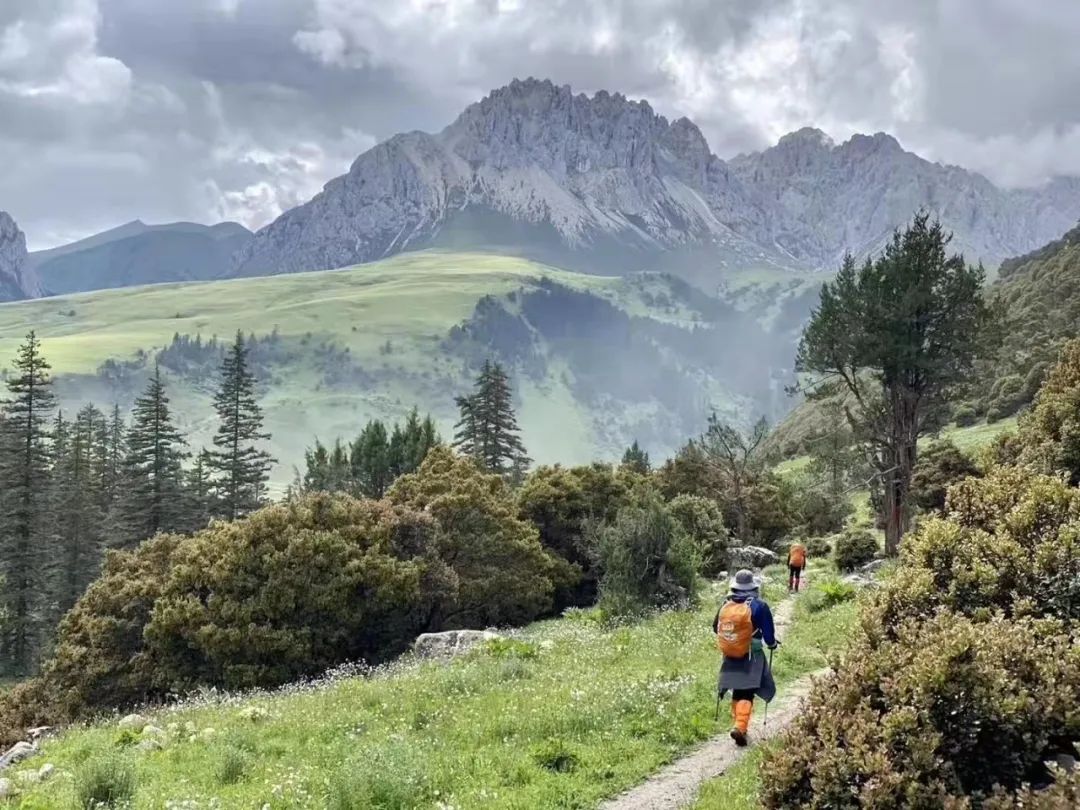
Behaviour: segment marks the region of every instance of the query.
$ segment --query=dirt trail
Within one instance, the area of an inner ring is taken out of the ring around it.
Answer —
[[[692,805],[704,783],[721,775],[755,746],[782,733],[797,715],[802,700],[809,691],[813,678],[821,672],[804,677],[784,688],[769,708],[767,727],[762,725],[764,713],[760,707],[754,712],[754,721],[751,727],[751,748],[737,748],[729,736],[727,728],[695,750],[666,766],[639,785],[600,805],[600,810],[680,810]],[[778,637],[782,638],[791,621],[795,599],[790,597],[779,606],[774,616]]]

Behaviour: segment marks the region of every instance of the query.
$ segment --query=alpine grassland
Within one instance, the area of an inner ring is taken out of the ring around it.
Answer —
[[[520,378],[521,424],[538,463],[571,463],[616,456],[635,436],[644,440],[658,429],[666,435],[657,444],[671,444],[689,430],[682,413],[695,398],[680,388],[681,368],[698,359],[669,360],[690,345],[694,329],[730,315],[712,311],[721,304],[664,275],[609,276],[572,272],[520,258],[496,254],[424,251],[339,270],[216,281],[159,284],[74,294],[0,305],[0,358],[12,357],[32,324],[54,371],[60,405],[74,411],[89,401],[127,406],[159,362],[179,422],[196,447],[211,441],[212,406],[206,371],[219,365],[219,345],[229,344],[238,331],[260,343],[253,354],[272,455],[280,461],[271,474],[275,495],[281,495],[314,438],[352,437],[368,419],[402,419],[414,405],[431,412],[447,435],[454,421],[453,396],[466,391],[477,367],[490,356],[528,366]],[[651,373],[668,375],[656,385],[618,358],[620,350],[641,361],[641,348],[625,347],[613,335],[628,332],[631,323],[657,333],[643,342],[681,341],[648,361]],[[740,413],[747,405],[719,366],[706,385],[712,405],[723,412]],[[541,305],[558,291],[584,310],[554,318]],[[614,340],[598,358],[590,348]],[[531,301],[531,321],[522,313]]]
[[[638,621],[616,621],[596,609],[569,611],[564,618],[536,623],[447,664],[406,657],[377,670],[344,670],[275,692],[231,695],[207,692],[145,715],[151,728],[140,735],[120,729],[115,717],[72,729],[45,744],[40,754],[19,768],[28,771],[52,762],[60,775],[25,791],[14,807],[69,807],[78,802],[85,773],[101,771],[101,762],[134,776],[133,808],[410,808],[420,806],[464,808],[585,807],[633,785],[698,742],[724,729],[713,719],[718,658],[710,625],[721,591],[713,585],[694,610],[660,612]],[[850,601],[812,614],[799,607],[774,661],[779,686],[824,666],[855,615]],[[777,607],[783,602],[782,569],[768,568],[766,596]],[[824,562],[814,564],[811,578],[826,570]]]

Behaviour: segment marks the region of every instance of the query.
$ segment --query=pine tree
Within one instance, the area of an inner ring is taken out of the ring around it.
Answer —
[[[211,476],[211,460],[209,451],[204,448],[195,457],[195,462],[183,474],[184,504],[183,530],[191,534],[207,527],[214,512],[213,482]]]
[[[631,446],[627,448],[622,458],[621,466],[632,471],[642,474],[646,474],[650,471],[651,467],[649,456],[640,446],[636,438]]]
[[[39,341],[32,330],[19,349],[14,365],[16,372],[7,379],[9,397],[3,404],[3,429],[0,435],[0,562],[4,583],[1,603],[7,619],[0,642],[2,646],[1,665],[8,674],[26,674],[35,668],[46,632],[47,612],[48,517],[49,507],[49,455],[47,418],[54,405],[48,364],[42,355]]]
[[[370,498],[380,499],[395,478],[392,467],[390,441],[384,424],[378,420],[372,420],[364,428],[351,447],[351,461],[352,477],[358,493]]]
[[[53,590],[55,603],[60,614],[67,612],[98,573],[104,549],[105,518],[100,491],[102,460],[98,443],[105,421],[104,415],[93,405],[86,405],[69,425],[62,425],[59,416],[54,431],[53,512],[57,559]]]
[[[455,448],[474,457],[486,470],[519,480],[530,462],[520,437],[512,402],[512,394],[509,378],[500,364],[486,361],[475,385],[475,392],[470,396],[456,399],[462,416],[455,430]]]
[[[215,397],[215,408],[221,423],[213,440],[216,449],[211,452],[209,460],[215,475],[215,491],[219,513],[230,520],[243,516],[258,508],[263,501],[268,474],[274,460],[268,453],[257,446],[259,442],[269,439],[269,435],[262,432],[262,414],[257,402],[254,375],[249,371],[247,359],[248,351],[242,333],[238,332],[233,347],[226,355],[221,368],[221,386]]]
[[[123,489],[120,499],[120,533],[117,539],[119,545],[130,547],[162,531],[175,531],[182,527],[184,509],[181,480],[186,442],[172,422],[159,367],[155,371],[143,395],[136,399],[130,428],[126,438],[127,449],[123,472]]]

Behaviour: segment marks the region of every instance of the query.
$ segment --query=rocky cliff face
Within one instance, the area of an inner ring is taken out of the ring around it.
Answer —
[[[964,169],[931,163],[905,150],[889,135],[857,136],[836,146],[822,132],[807,129],[785,136],[775,147],[725,162],[711,153],[698,127],[686,119],[669,122],[646,104],[603,92],[589,97],[541,80],[516,81],[466,109],[457,120],[437,135],[416,132],[398,135],[360,156],[346,175],[332,180],[314,200],[282,215],[238,253],[235,273],[243,276],[345,266],[407,250],[440,245],[506,249],[573,266],[628,270],[670,267],[679,261],[720,274],[724,267],[769,265],[817,269],[835,267],[846,249],[860,255],[874,251],[921,206],[932,210],[956,234],[955,247],[990,264],[1029,250],[1068,229],[1080,215],[1080,182],[1063,180],[1037,190],[1007,191]]]
[[[10,215],[0,210],[0,302],[39,297],[42,293],[36,274],[27,265],[27,251],[25,237]]]

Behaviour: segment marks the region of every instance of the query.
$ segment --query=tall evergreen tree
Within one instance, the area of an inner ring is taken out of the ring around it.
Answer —
[[[54,405],[49,368],[35,334],[32,330],[17,352],[13,373],[7,379],[8,397],[2,404],[3,421],[0,436],[0,574],[4,581],[1,604],[8,620],[0,637],[0,667],[10,674],[26,674],[35,668],[47,629],[47,565],[49,561],[49,470],[48,417]]]
[[[967,265],[960,254],[948,255],[949,235],[922,211],[904,232],[896,231],[880,257],[857,266],[853,257],[847,256],[834,280],[823,285],[819,303],[805,329],[796,359],[796,370],[811,375],[818,385],[816,395],[846,394],[846,417],[864,445],[882,487],[887,553],[896,554],[910,519],[910,485],[917,458],[919,438],[940,423],[951,392],[964,382],[996,333],[996,313],[981,293],[984,269]]]
[[[242,333],[238,332],[232,348],[226,355],[221,368],[221,385],[215,397],[215,406],[220,422],[218,430],[213,440],[216,449],[210,452],[209,462],[215,473],[215,494],[220,514],[230,520],[243,516],[258,508],[264,500],[266,484],[274,459],[257,445],[270,437],[262,431],[262,412],[257,402],[255,378],[248,367],[248,350]]]
[[[162,531],[174,531],[182,528],[184,509],[182,494],[182,460],[186,457],[185,440],[173,424],[159,367],[155,371],[143,394],[135,401],[131,426],[126,436],[127,451],[124,464],[124,485],[120,500],[120,533],[117,539],[119,545],[130,547]]]
[[[631,446],[625,451],[621,461],[621,466],[632,471],[647,475],[651,468],[650,459],[648,453],[641,448],[636,438]]]
[[[392,466],[390,441],[384,424],[378,420],[372,420],[367,424],[351,447],[351,466],[353,480],[358,493],[370,498],[381,498],[394,479],[395,475]]]
[[[474,457],[486,470],[512,478],[521,478],[530,461],[521,438],[513,406],[509,377],[500,364],[488,360],[484,365],[476,381],[474,394],[456,399],[462,416],[455,429],[455,448]]]
[[[104,549],[105,518],[100,491],[102,476],[100,467],[104,464],[99,443],[105,417],[94,405],[86,405],[69,425],[62,425],[59,417],[54,431],[53,516],[57,556],[53,590],[55,604],[60,614],[66,612],[82,594],[98,573]]]
[[[193,464],[183,473],[184,514],[182,524],[183,531],[192,533],[204,528],[208,525],[214,512],[214,489],[211,474],[211,460],[209,451],[204,448],[196,455]]]

